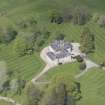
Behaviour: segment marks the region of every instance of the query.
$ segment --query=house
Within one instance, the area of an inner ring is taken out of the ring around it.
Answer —
[[[61,40],[55,40],[54,42],[50,44],[49,48],[49,52],[47,52],[47,56],[53,61],[58,59],[59,60],[63,60],[68,57],[71,57],[71,53],[73,49],[73,47],[71,43],[67,41]]]

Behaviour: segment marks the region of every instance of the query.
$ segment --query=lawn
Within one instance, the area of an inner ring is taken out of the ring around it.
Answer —
[[[28,1],[30,0],[24,0],[26,1],[21,0],[14,2],[14,0],[10,2],[9,2],[6,0],[0,0],[1,4],[0,3],[1,7],[5,5],[6,9],[8,8],[7,16],[1,17],[0,18],[0,26],[3,27],[1,26],[5,27],[9,25],[14,25],[16,29],[18,29],[20,32],[23,31],[27,32],[28,29],[24,30],[21,29],[16,26],[16,23],[17,21],[25,18],[25,19],[33,17],[38,21],[38,27],[40,30],[44,30],[45,29],[51,32],[51,36],[47,43],[45,44],[47,45],[53,40],[56,35],[60,33],[64,33],[66,35],[66,39],[71,41],[72,40],[79,42],[80,35],[83,28],[82,26],[77,26],[69,23],[65,23],[60,25],[55,24],[51,24],[48,19],[48,16],[51,10],[56,8],[61,10],[64,9],[64,4],[65,6],[71,8],[71,6],[76,6],[81,5],[89,7],[89,9],[93,11],[94,12],[98,12],[102,11],[103,12],[105,10],[104,1],[100,0],[66,0],[65,2],[62,0],[50,0],[50,2],[47,0],[34,0]],[[105,49],[103,45],[105,45],[105,30],[104,28],[100,28],[96,23],[90,22],[89,21],[88,25],[96,37],[96,49],[95,54],[92,54],[91,57],[95,62],[99,63],[105,59]],[[37,28],[35,27],[30,27],[34,30]],[[13,3],[13,6],[9,6],[12,5]]]
[[[10,45],[5,46],[7,45],[1,45],[0,48],[0,59],[1,61],[5,61],[7,65],[7,69],[13,72],[13,74],[12,78],[16,77],[17,75],[18,70],[20,72],[20,76],[24,79],[27,80],[31,80],[35,75],[41,71],[44,65],[43,61],[41,60],[39,54],[37,53],[34,54],[29,56],[19,57],[18,57],[14,54],[13,53],[11,49],[12,49],[12,46]]]
[[[105,79],[105,70],[103,70],[99,68],[93,68],[84,75],[77,80],[80,82],[81,86],[81,91],[82,99],[79,101],[78,101],[76,105],[100,105],[101,102],[101,105],[105,105],[105,81],[104,83]],[[61,73],[63,74],[68,73],[72,76],[74,76],[80,72],[78,68],[78,64],[76,63],[72,63],[74,64],[68,64],[62,65],[52,69],[47,73],[45,75],[43,79],[50,80],[56,75],[60,74]]]
[[[79,26],[68,23],[65,23],[60,25],[54,24],[46,24],[43,26],[47,28],[44,29],[47,29],[51,31],[52,33],[52,37],[51,35],[49,42],[48,40],[49,44],[56,36],[57,35],[60,33],[62,33],[66,35],[66,39],[70,41],[75,40],[73,41],[78,42],[80,41],[80,37],[83,27],[84,26]],[[93,22],[89,22],[87,26],[89,27],[91,31],[95,36],[95,53],[91,54],[90,53],[90,58],[95,62],[100,64],[100,62],[104,61],[105,57],[105,46],[104,48],[105,42],[105,29],[100,27],[95,23]]]
[[[51,10],[56,9],[60,11],[67,9],[74,9],[74,7],[80,6],[84,6],[89,9],[90,13],[98,13],[100,14],[105,12],[105,5],[104,7],[105,1],[103,0],[9,0],[0,0],[0,14],[2,11],[6,11],[6,15],[4,16],[0,16],[0,28],[2,27],[4,28],[13,25],[19,32],[23,32],[27,33],[27,31],[34,30],[38,28],[41,30],[47,30],[51,32],[51,35],[49,39],[44,46],[48,46],[49,43],[60,33],[62,33],[66,35],[66,39],[70,41],[73,40],[76,42],[79,42],[81,33],[83,26],[74,25],[71,23],[64,23],[59,25],[55,24],[51,24],[48,17]],[[13,74],[11,79],[16,78],[17,74],[17,71],[19,71],[22,78],[28,81],[30,80],[42,70],[45,64],[44,63],[41,59],[39,53],[35,52],[34,54],[25,56],[23,57],[17,57],[12,51],[12,43],[8,45],[4,45],[0,44],[0,61],[4,61],[6,64],[8,70],[13,71]],[[105,77],[105,71],[99,70],[92,70],[94,71],[90,71],[82,77],[80,79],[82,94],[83,98],[76,104],[78,105],[105,105],[105,83],[104,85]],[[91,21],[90,21],[87,26],[89,26],[89,27],[93,33],[94,33],[95,37],[96,48],[95,53],[89,55],[89,56],[94,62],[99,63],[105,60],[105,30],[104,28],[100,28],[97,24]],[[79,74],[78,64],[76,63],[72,63],[74,64],[68,64],[62,65],[52,69],[47,73],[43,76],[43,79],[48,80],[48,81],[52,79],[54,75],[61,73],[70,73],[70,75],[75,76],[78,72]],[[33,17],[38,21],[37,27],[29,27],[29,29],[23,29],[19,28],[16,24],[16,22],[21,20],[24,19],[30,18]],[[23,91],[21,96],[14,96],[12,97],[21,103],[23,103],[25,95]],[[1,102],[0,105],[8,105],[5,103]],[[11,94],[7,94],[11,97],[13,95]]]
[[[68,63],[70,64],[61,65],[50,70],[45,74],[43,79],[50,81],[54,76],[59,74],[61,73],[64,74],[62,73],[66,74],[64,73],[69,73],[69,75],[73,76],[73,77],[80,72],[79,68],[79,64],[77,63]]]
[[[10,103],[3,101],[0,100],[0,105],[12,105],[14,104]]]
[[[105,71],[100,69],[94,69],[91,71],[87,72],[84,76],[80,78],[81,87],[82,95],[82,99],[79,101],[78,101],[77,105],[105,105]]]

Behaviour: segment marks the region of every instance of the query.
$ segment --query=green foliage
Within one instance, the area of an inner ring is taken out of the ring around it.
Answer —
[[[97,12],[104,12],[105,6],[104,7],[105,1],[103,0],[50,0],[50,2],[47,0],[16,0],[18,1],[10,0],[12,1],[5,0],[1,0],[0,3],[1,11],[6,11],[6,16],[3,15],[3,18],[0,14],[0,25],[3,26],[4,26],[11,23],[14,25],[14,21],[15,21],[20,18],[20,19],[28,16],[33,15],[37,18],[39,26],[39,28],[43,27],[44,26],[53,33],[50,40],[47,41],[49,41],[53,40],[54,35],[56,35],[56,32],[64,33],[65,34],[67,39],[70,40],[72,39],[76,41],[77,42],[79,38],[80,32],[81,27],[74,25],[66,23],[60,25],[47,23],[48,21],[46,14],[47,14],[47,11],[49,11],[54,8],[55,8],[58,10],[64,10],[64,7],[68,8],[73,7],[73,10],[76,5],[81,7],[82,5],[89,7],[90,12],[96,11]],[[37,73],[37,71],[41,69],[42,68],[40,68],[43,63],[41,62],[39,58],[39,54],[36,54],[29,57],[29,56],[18,58],[14,57],[17,55],[12,55],[11,51],[11,47],[9,47],[10,45],[6,47],[5,47],[1,45],[0,48],[0,59],[6,61],[8,65],[8,68],[13,71],[16,71],[18,66],[20,66],[20,70],[22,71],[21,75],[28,80],[31,80],[33,76]],[[82,86],[83,90],[83,100],[81,100],[80,105],[86,105],[84,104],[93,105],[104,105],[104,86],[105,85],[101,83],[104,81],[104,73],[90,73],[84,80],[84,77],[81,81],[83,82]],[[99,62],[103,60],[105,55],[105,50],[103,45],[105,44],[105,34],[104,36],[105,31],[104,29],[97,27],[99,26],[92,21],[91,24],[89,22],[89,26],[93,33],[94,32],[96,36],[96,51],[94,55],[91,55],[91,57],[94,61]],[[67,70],[66,72],[74,75],[76,73],[72,72],[76,69],[72,70],[68,71],[67,67],[71,69],[73,67],[70,66],[68,66],[64,68],[61,68]],[[30,27],[30,25],[26,28],[20,28],[19,31],[28,31],[28,28],[32,27],[32,24]],[[57,69],[58,75],[60,70]],[[33,27],[33,30],[35,30],[35,27]],[[16,96],[17,100],[19,99]],[[94,81],[96,81],[96,85],[95,83]],[[23,96],[21,99],[23,100]],[[54,71],[53,75],[55,73]],[[102,86],[99,85],[102,84]],[[99,95],[101,94],[102,96]]]
[[[85,70],[86,68],[86,63],[85,62],[81,62],[79,66],[80,70]]]
[[[56,40],[64,40],[65,36],[64,34],[59,34],[58,36],[57,34]]]
[[[5,29],[1,29],[0,32],[0,42],[4,43],[8,43],[15,39],[18,33],[15,29],[8,27],[10,28]]]
[[[94,14],[93,15],[92,20],[93,22],[97,22],[99,20],[100,16],[100,14],[96,13]]]
[[[80,38],[81,47],[81,51],[87,54],[94,51],[95,47],[94,43],[95,45],[95,39],[93,34],[91,33],[89,28],[87,27],[86,26],[83,30],[81,35]]]
[[[21,79],[22,78],[18,78],[17,81],[17,89],[16,94],[17,94],[21,95],[22,91],[25,87],[26,81]]]
[[[77,61],[79,62],[83,62],[83,58],[80,56],[76,56]]]
[[[12,103],[1,100],[0,101],[0,105],[14,105]]]
[[[32,84],[31,84],[29,85],[28,85],[26,94],[27,96],[28,105],[41,105],[39,103],[41,99],[42,94],[41,91]]]
[[[99,104],[104,105],[105,103],[105,91],[104,93],[105,87],[104,88],[105,83],[104,80],[105,82],[105,71],[99,68],[92,68],[92,69],[88,71],[85,75],[82,76],[79,80],[81,84],[81,89],[83,98],[79,101],[78,100],[77,105],[101,105]]]
[[[51,34],[49,31],[43,30],[45,31],[42,31],[36,32],[36,36],[37,34],[38,36],[35,42],[35,49],[37,50],[43,47],[43,46],[49,38]]]
[[[63,18],[61,14],[61,13],[56,10],[52,10],[54,11],[51,11],[51,13],[49,17],[50,17],[50,19],[51,23],[55,23],[60,24],[63,22]]]
[[[70,105],[74,105],[75,103],[75,101],[79,100],[81,98],[80,85],[77,81],[76,83],[72,76],[69,75],[71,74],[65,73],[59,73],[59,75],[55,75],[52,80],[51,84],[49,84],[48,89],[45,91],[46,93],[43,99],[42,103],[45,103],[42,105],[67,105],[65,104]]]
[[[5,62],[0,62],[0,68],[1,66],[0,73],[0,92],[1,92],[9,87],[6,85],[9,83],[7,82],[8,80],[7,70]]]
[[[76,8],[73,15],[73,20],[74,24],[83,25],[89,20],[89,15],[87,11],[85,10],[87,9],[81,8]]]
[[[101,27],[105,27],[105,15],[101,16],[100,15],[98,22],[99,26]]]
[[[19,28],[23,28],[26,29],[30,27],[36,26],[37,24],[37,22],[34,17],[29,18],[31,19],[22,19],[17,21],[16,24]]]
[[[58,86],[54,89],[53,90],[51,93],[50,98],[49,96],[48,103],[45,105],[74,105],[75,102],[74,102],[73,98],[70,98],[68,94],[68,92],[66,88],[65,84],[58,84]]]
[[[100,65],[100,67],[105,67],[105,61],[103,61]]]

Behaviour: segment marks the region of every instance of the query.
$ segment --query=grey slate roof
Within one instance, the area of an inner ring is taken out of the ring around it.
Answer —
[[[47,55],[51,60],[55,60],[56,59],[56,55],[52,52],[48,52]]]
[[[70,43],[71,42],[59,41],[55,40],[52,44],[51,42],[51,46],[53,50],[57,52],[61,50],[64,50],[65,48],[65,50],[73,47],[72,46]]]
[[[47,56],[52,60],[64,58],[70,56],[70,52],[69,54],[68,49],[72,49],[72,46],[70,42],[60,41],[55,40],[52,44],[51,42],[51,46],[54,51],[58,53],[49,52],[48,51]]]
[[[69,56],[71,54],[66,50],[64,50],[60,52],[56,54],[55,54],[52,52],[48,52],[47,55],[51,60],[59,59],[64,58]]]
[[[58,58],[58,59],[67,57],[71,54],[66,50],[61,51],[60,53],[56,54],[56,58]]]

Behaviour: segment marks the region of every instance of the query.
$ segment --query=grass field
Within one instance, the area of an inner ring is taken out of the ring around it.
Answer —
[[[104,48],[105,42],[105,29],[103,28],[101,28],[96,24],[92,22],[89,22],[87,26],[89,26],[89,27],[94,34],[95,36],[95,45],[96,49],[94,54],[91,55],[91,57],[94,61],[98,63],[102,62],[105,58],[105,46]],[[77,42],[79,42],[80,35],[83,27],[77,26],[73,26],[75,25],[64,23],[66,24],[58,25],[48,25],[49,30],[52,30],[53,34],[52,36],[53,38],[55,34],[56,37],[57,33],[58,33],[60,32],[65,34],[68,41],[69,40],[73,40]],[[52,38],[51,39],[52,41]]]
[[[74,9],[74,7],[83,6],[87,8],[90,12],[94,14],[96,13],[103,14],[105,11],[105,0],[0,0],[0,13],[4,11],[6,12],[4,16],[0,16],[0,28],[4,28],[12,25],[13,26],[20,32],[24,32],[26,33],[31,30],[35,30],[38,28],[41,30],[47,30],[51,32],[51,35],[49,40],[47,40],[46,44],[43,46],[46,46],[55,38],[57,34],[62,33],[66,35],[66,39],[71,41],[72,40],[79,42],[80,35],[83,28],[83,26],[80,26],[74,25],[70,23],[64,23],[59,25],[55,24],[51,24],[49,21],[48,16],[51,10],[56,9],[60,11],[67,9]],[[22,78],[28,81],[32,79],[35,75],[41,71],[45,64],[43,62],[40,58],[39,53],[34,53],[34,54],[30,56],[26,56],[19,58],[15,55],[13,54],[12,49],[12,43],[8,45],[4,45],[0,44],[0,61],[4,61],[6,63],[7,69],[13,71],[13,73],[12,78],[16,78],[17,74],[17,71],[19,71]],[[94,71],[90,71],[82,77],[80,78],[81,88],[83,98],[76,104],[78,105],[105,105],[105,82],[104,84],[105,78],[105,71],[99,70],[92,70]],[[86,25],[89,26],[89,27],[96,37],[95,36],[96,44],[96,48],[95,53],[91,54],[90,57],[94,62],[99,63],[105,60],[105,30],[104,28],[100,28],[95,22],[91,21]],[[46,74],[43,78],[47,80],[51,80],[52,77],[56,74],[68,72],[69,73],[73,76],[79,73],[78,66],[77,62],[73,64],[67,64],[59,66],[55,68],[54,68]],[[30,18],[33,17],[38,21],[38,23],[36,27],[31,27],[28,29],[23,29],[19,28],[16,24],[16,22],[21,20]],[[21,103],[23,103],[23,99],[20,98],[25,97],[24,93],[20,96],[14,96],[13,98],[20,102]],[[8,105],[5,103],[1,102],[0,105]],[[11,97],[11,94],[7,95]]]
[[[44,79],[50,81],[54,76],[59,74],[62,73],[62,74],[65,73],[63,74],[68,73],[69,73],[69,75],[73,76],[79,73],[80,72],[78,68],[79,64],[77,63],[70,63],[72,64],[68,64],[57,66],[59,67],[54,68],[49,71],[44,75]]]
[[[76,105],[100,105],[101,102],[101,105],[105,105],[105,81],[104,83],[105,79],[105,70],[103,70],[99,68],[95,69],[96,68],[93,68],[84,75],[77,80],[79,81],[81,85],[82,99],[79,101],[78,101]],[[75,76],[78,72],[79,74],[78,64],[74,63],[75,64],[67,64],[63,66],[60,66],[54,69],[53,69],[47,73],[46,74],[44,77],[46,80],[50,80],[56,75],[60,74],[61,73],[65,73],[63,74],[68,73],[72,75],[70,76]]]
[[[104,1],[102,0],[67,0],[65,2],[62,0],[50,0],[50,2],[47,0],[27,0],[18,0],[20,1],[11,0],[11,2],[9,2],[6,0],[0,0],[0,3],[2,9],[4,5],[5,7],[5,9],[4,10],[8,8],[7,15],[7,16],[0,17],[0,27],[5,27],[9,25],[14,25],[16,29],[17,29],[20,31],[27,31],[27,28],[26,30],[18,29],[17,25],[16,27],[16,22],[19,20],[26,18],[26,19],[32,17],[32,16],[35,17],[38,22],[38,27],[41,29],[45,29],[51,31],[52,33],[50,40],[48,42],[52,41],[54,37],[55,36],[60,33],[64,33],[67,37],[68,40],[72,40],[79,41],[79,39],[82,29],[83,28],[79,26],[75,26],[69,23],[65,23],[60,25],[54,24],[49,23],[48,18],[49,11],[56,8],[61,10],[64,9],[64,5],[66,5],[66,7],[70,8],[74,5],[75,6],[81,5],[89,7],[88,9],[95,13],[99,11],[100,13],[100,11],[104,12],[105,8],[103,4],[104,4]],[[101,28],[96,24],[92,22],[89,22],[88,24],[92,32],[95,34],[96,38],[96,52],[95,54],[91,56],[93,60],[97,61],[99,63],[105,59],[105,49],[103,45],[105,44],[105,29]],[[36,28],[34,27],[30,27],[34,30]],[[48,44],[47,42],[46,46]]]
[[[84,75],[77,80],[79,81],[81,85],[82,99],[79,101],[78,101],[76,105],[100,105],[101,102],[101,105],[105,105],[105,81],[104,83],[105,79],[105,71],[99,68],[95,69],[96,68],[93,68]],[[76,63],[72,64],[67,64],[63,66],[59,66],[59,67],[53,69],[47,73],[46,74],[44,77],[46,80],[50,80],[56,75],[60,74],[61,73],[65,73],[63,74],[68,73],[72,75],[70,76],[75,76],[78,72],[79,74],[78,64]]]
[[[12,105],[14,104],[10,103],[3,101],[0,100],[0,105]]]
[[[105,71],[100,69],[95,69],[93,70],[86,73],[88,74],[86,74],[82,77],[80,79],[81,87],[82,95],[82,99],[76,104],[79,105],[105,105],[105,81],[104,83],[105,79]]]
[[[39,54],[36,53],[30,56],[20,57],[16,57],[11,50],[11,46],[7,46],[3,45],[0,47],[0,59],[1,61],[5,61],[7,65],[7,69],[13,71],[13,78],[17,76],[17,71],[21,72],[20,73],[20,75],[23,79],[27,80],[31,80],[36,74],[40,72],[40,69],[41,71],[44,65],[43,61],[40,59]]]

